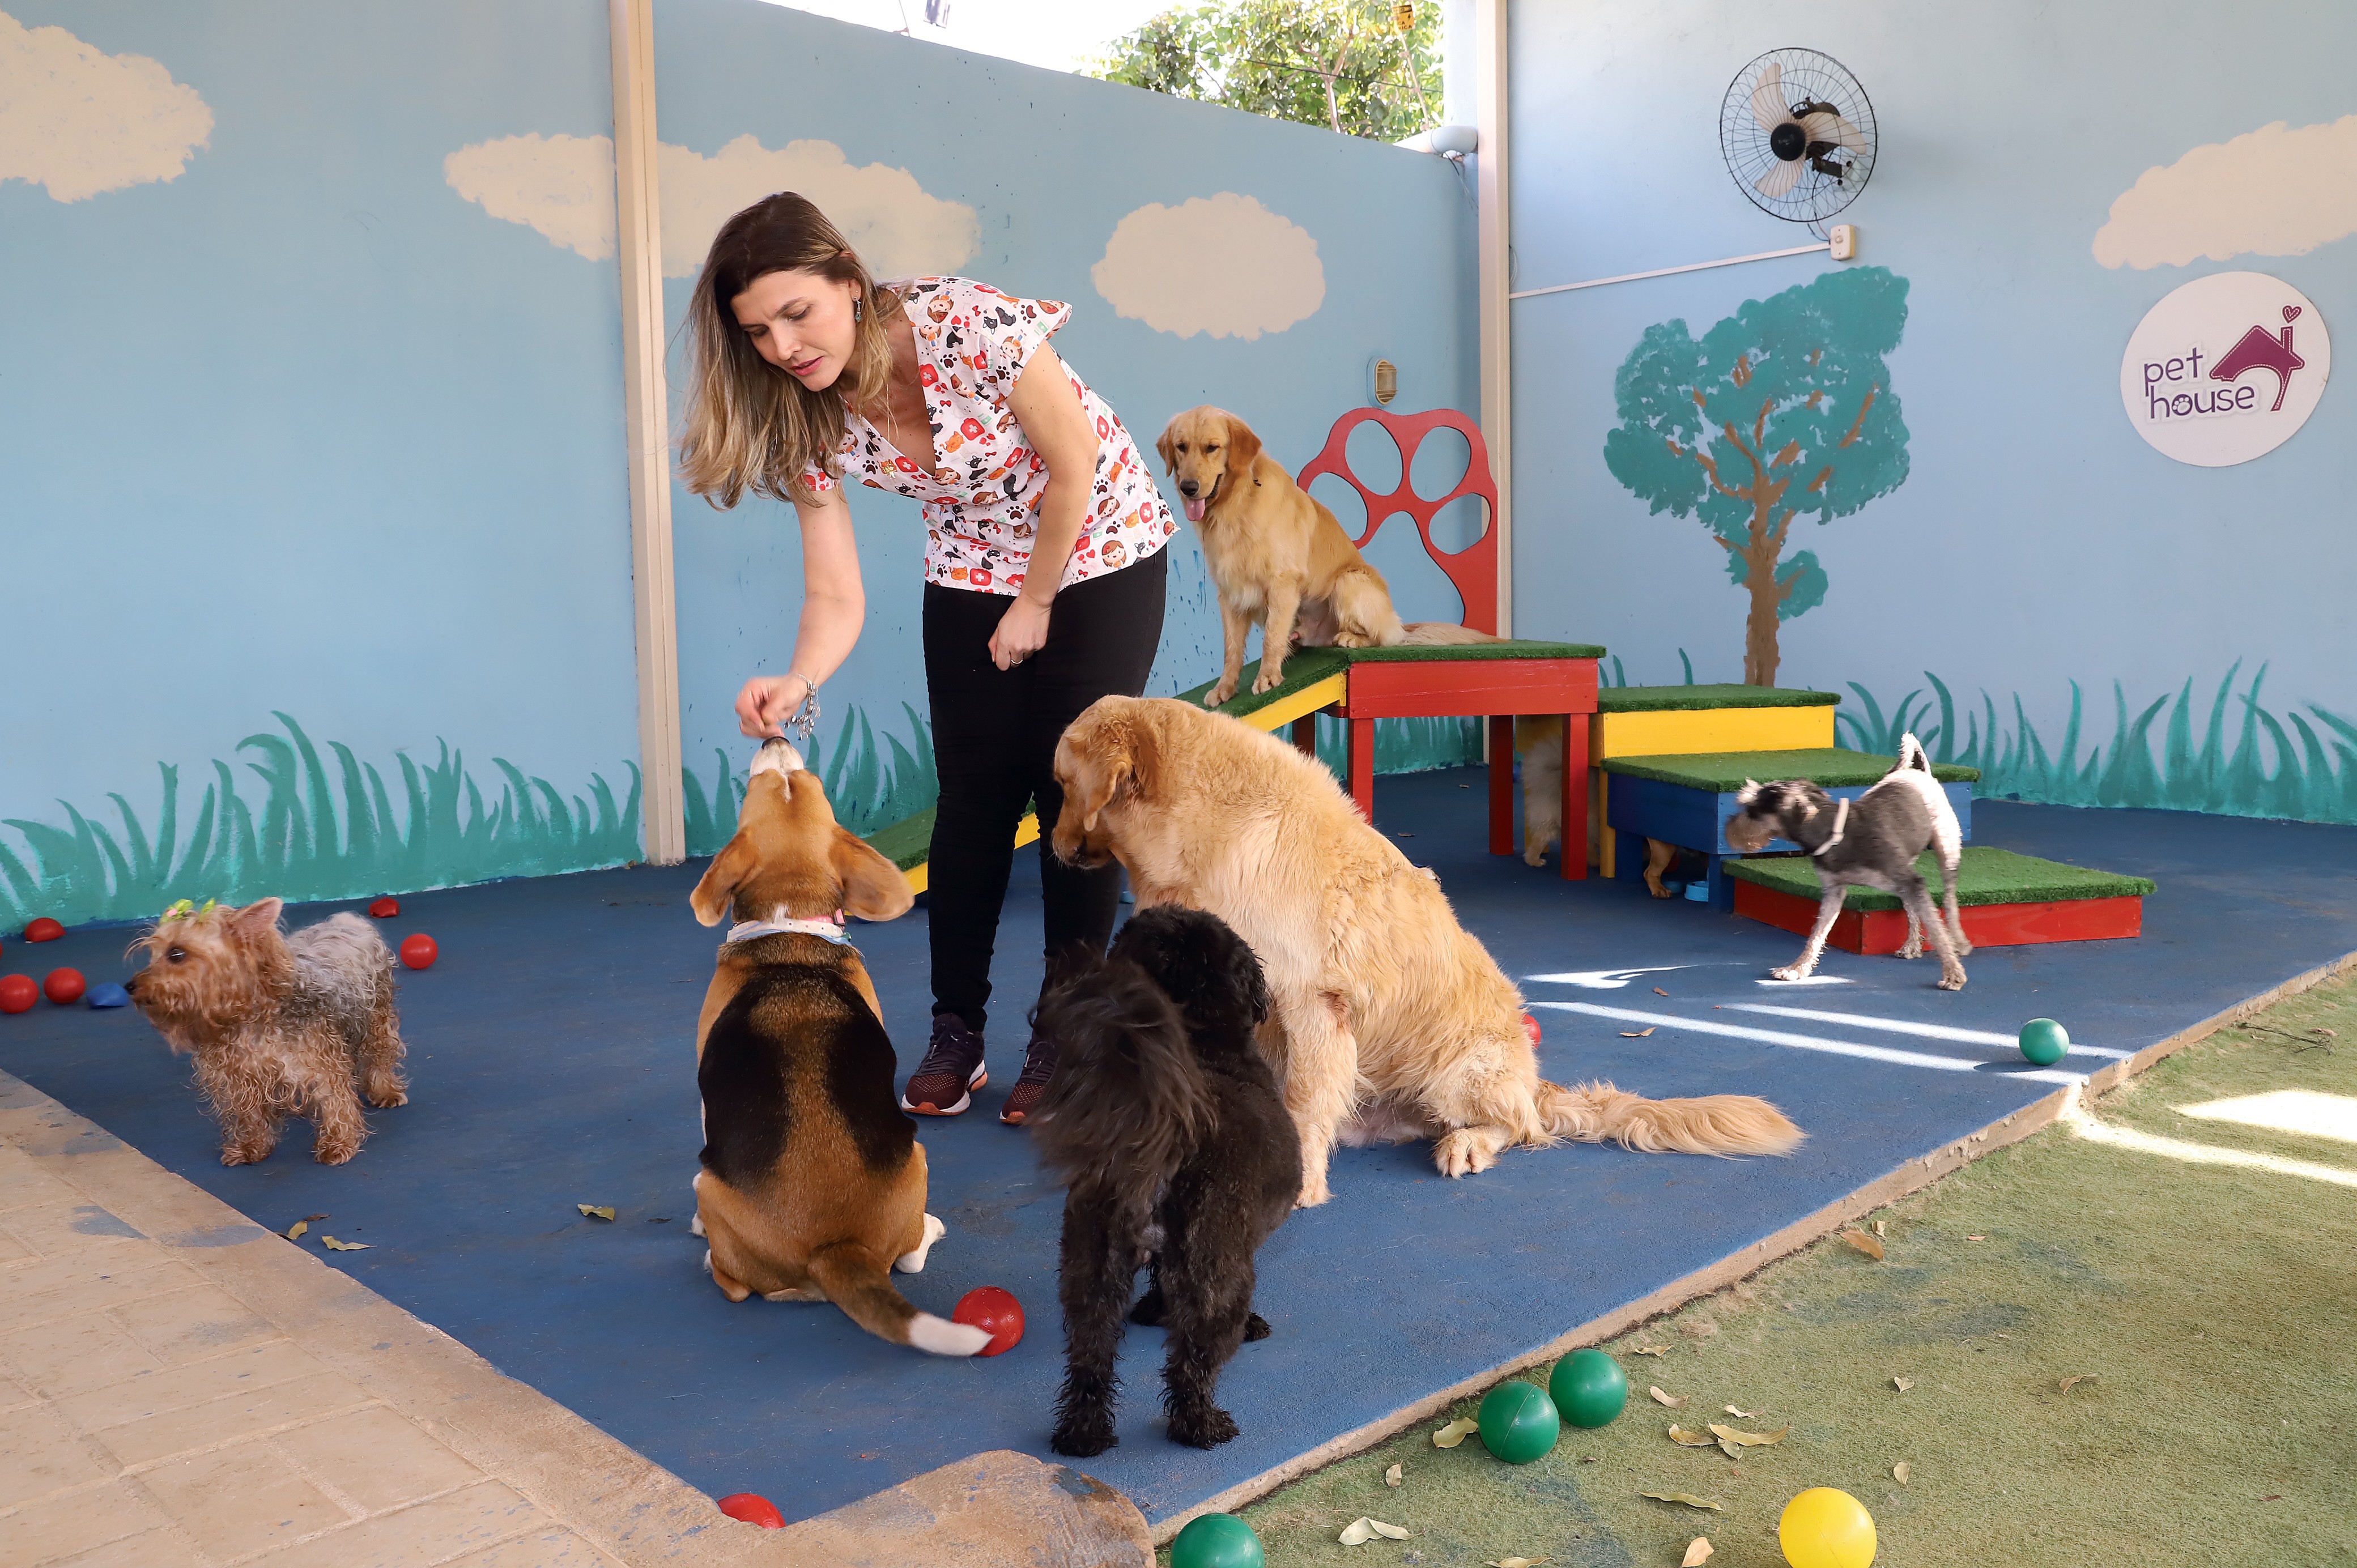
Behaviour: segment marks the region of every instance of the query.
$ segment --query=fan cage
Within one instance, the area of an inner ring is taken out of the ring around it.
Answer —
[[[1722,106],[1720,135],[1727,167],[1745,196],[1764,211],[1781,220],[1815,226],[1848,207],[1864,189],[1874,166],[1878,136],[1872,104],[1861,84],[1840,62],[1816,49],[1788,48],[1772,50],[1749,62],[1734,78]],[[1833,110],[1859,132],[1867,145],[1863,153],[1842,147],[1827,156],[1825,161],[1845,166],[1840,178],[1806,166],[1797,183],[1782,197],[1765,196],[1755,182],[1781,163],[1770,147],[1770,131],[1753,114],[1750,97],[1772,64],[1781,68],[1781,92],[1788,109],[1806,103]]]

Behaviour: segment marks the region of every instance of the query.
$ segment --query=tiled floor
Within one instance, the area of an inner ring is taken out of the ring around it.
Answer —
[[[199,1568],[248,1563],[285,1568],[372,1563],[509,1568],[619,1568],[617,1559],[310,1351],[178,1254],[189,1249],[154,1240],[12,1140],[0,1144],[0,1568]],[[234,1246],[270,1245],[259,1230]]]

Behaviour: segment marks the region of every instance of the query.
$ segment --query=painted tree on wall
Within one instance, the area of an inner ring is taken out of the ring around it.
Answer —
[[[1828,579],[1813,551],[1784,554],[1793,520],[1813,514],[1819,525],[1853,513],[1903,483],[1909,472],[1908,434],[1884,359],[1900,342],[1906,317],[1907,281],[1879,267],[1830,272],[1763,301],[1750,301],[1695,341],[1682,318],[1649,328],[1615,377],[1619,424],[1606,438],[1605,459],[1613,476],[1656,511],[1698,518],[1725,553],[1730,580],[1749,592],[1742,680],[1749,685],[1774,685],[1780,665],[1779,627],[1824,600]]]

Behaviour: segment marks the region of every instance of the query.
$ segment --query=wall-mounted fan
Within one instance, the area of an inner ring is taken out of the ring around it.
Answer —
[[[1723,103],[1720,127],[1723,153],[1729,171],[1749,199],[1772,216],[1814,226],[1848,206],[1863,189],[1874,167],[1877,133],[1872,106],[1860,84],[1842,64],[1819,51],[1789,47],[1762,55],[1738,72]]]

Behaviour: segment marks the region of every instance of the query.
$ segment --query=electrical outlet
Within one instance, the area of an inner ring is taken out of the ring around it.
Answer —
[[[1853,260],[1857,252],[1857,232],[1854,225],[1834,225],[1829,231],[1830,252],[1831,258],[1837,261]]]

